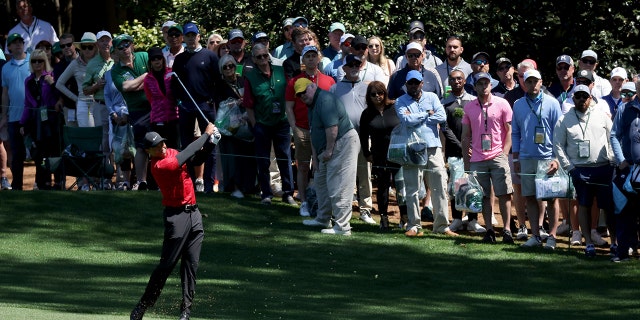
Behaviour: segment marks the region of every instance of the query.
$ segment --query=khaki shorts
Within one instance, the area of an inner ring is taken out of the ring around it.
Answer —
[[[513,189],[508,159],[502,152],[499,155],[492,159],[483,161],[470,163],[470,171],[477,171],[477,179],[481,186],[482,186],[485,197],[490,197],[492,184],[496,197],[513,193]]]
[[[311,144],[310,131],[305,129],[300,128],[296,126],[297,127],[293,127],[293,134],[295,149],[295,158],[299,165],[306,163],[309,167],[311,162],[312,154],[312,149]]]
[[[520,167],[521,177],[520,175],[521,183],[521,190],[522,196],[536,196],[535,176],[536,172],[537,172],[538,160],[534,159],[520,159]]]

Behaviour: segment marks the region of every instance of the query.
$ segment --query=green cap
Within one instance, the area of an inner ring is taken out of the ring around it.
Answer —
[[[122,42],[126,41],[133,42],[133,38],[130,36],[126,34],[122,34],[120,35],[119,35],[113,39],[113,47],[118,47]]]
[[[10,35],[9,35],[7,39],[7,45],[8,45],[14,42],[15,40],[20,39],[24,41],[23,37],[18,33],[14,33]]]

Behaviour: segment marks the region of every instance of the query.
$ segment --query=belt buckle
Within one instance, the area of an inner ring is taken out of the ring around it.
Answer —
[[[195,211],[198,207],[197,204],[189,205],[190,204],[186,205],[185,204],[184,208],[186,212],[191,212]]]

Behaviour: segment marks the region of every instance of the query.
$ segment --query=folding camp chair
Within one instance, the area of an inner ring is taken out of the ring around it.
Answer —
[[[101,145],[102,141],[102,126],[92,127],[75,127],[63,126],[63,140],[66,147],[61,157],[58,167],[62,176],[62,181],[66,181],[66,176],[71,176],[86,180],[96,189],[104,189],[104,179],[111,179],[114,174],[114,169],[109,160],[108,155],[103,153]],[[77,185],[77,181],[66,189],[70,190]]]

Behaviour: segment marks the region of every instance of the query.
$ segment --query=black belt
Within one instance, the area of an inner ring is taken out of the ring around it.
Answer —
[[[193,212],[197,209],[198,209],[198,205],[196,204],[187,204],[187,205],[176,207],[171,207],[169,206],[166,208],[178,211],[183,211],[188,213]]]
[[[106,104],[105,100],[101,100],[95,99],[95,103],[96,102],[100,104],[106,105]]]

